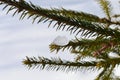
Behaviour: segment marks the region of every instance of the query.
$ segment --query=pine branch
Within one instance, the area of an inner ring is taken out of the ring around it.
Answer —
[[[105,60],[93,61],[88,62],[90,61],[88,61],[74,62],[62,60],[59,58],[54,58],[50,59],[42,57],[34,58],[36,57],[30,58],[31,57],[26,57],[25,61],[24,59],[23,62],[28,68],[37,68],[49,70],[53,70],[57,71],[59,70],[67,72],[72,70],[72,71],[87,70],[96,70],[96,69],[98,70],[102,68],[107,68],[108,70],[111,65],[115,65],[120,64],[120,58],[115,58],[111,59],[109,58]],[[114,69],[112,66],[111,70]]]
[[[100,5],[102,9],[106,15],[109,20],[111,20],[112,11],[112,7],[110,1],[106,0],[96,0]]]
[[[12,10],[16,10],[15,11],[13,15],[15,15],[17,13],[21,14],[21,15],[20,19],[24,19],[24,17],[28,16],[28,18],[33,17],[33,22],[38,19],[40,19],[36,22],[42,22],[40,21],[46,22],[50,21],[50,24],[55,21],[57,21],[54,26],[55,27],[57,27],[57,29],[63,29],[64,31],[65,27],[66,27],[68,31],[72,31],[70,32],[78,34],[82,32],[83,34],[84,32],[83,36],[85,36],[89,34],[91,36],[103,35],[107,36],[111,36],[116,37],[120,36],[120,32],[116,31],[118,30],[113,30],[109,28],[107,30],[103,25],[90,22],[87,22],[91,20],[92,21],[94,21],[90,19],[90,16],[92,15],[87,16],[90,20],[86,21],[82,20],[83,19],[74,18],[75,16],[73,18],[71,17],[66,16],[67,14],[65,13],[69,12],[70,15],[71,11],[69,11],[63,10],[65,9],[60,10],[62,12],[59,12],[59,9],[58,10],[54,9],[52,9],[50,10],[39,7],[36,6],[31,3],[30,4],[24,1],[23,2],[19,2],[14,0],[0,0],[1,4],[6,4],[6,7],[5,5],[4,9],[9,6],[11,7],[9,8],[8,12]],[[94,16],[94,18],[99,19],[99,18]],[[79,13],[80,14],[82,15],[82,13]],[[78,14],[78,13],[74,13],[77,14]],[[64,12],[65,14],[63,14]],[[86,15],[87,15],[86,13],[85,17]],[[73,13],[72,14],[73,16]]]
[[[120,14],[116,14],[111,17],[118,18],[120,17]]]
[[[95,80],[101,80],[99,79],[103,76],[101,75],[104,75],[106,70],[107,70],[106,66],[97,77]]]
[[[69,42],[69,44],[64,46],[60,46],[55,44],[51,44],[50,46],[50,50],[51,52],[56,51],[58,52],[60,50],[64,51],[65,50],[70,50],[70,52],[75,53],[76,55],[76,53],[81,55],[84,56],[91,56],[100,54],[104,52],[105,53],[109,53],[109,52],[117,49],[118,48],[120,47],[116,45],[119,45],[120,44],[118,40],[116,39],[107,38],[109,39],[100,38],[96,38],[98,39],[79,39],[81,40],[77,39],[73,40]],[[114,50],[113,48],[114,46]]]
[[[69,71],[78,71],[84,69],[84,70],[87,69],[85,70],[90,69],[94,70],[98,67],[96,67],[97,62],[93,61],[89,62],[82,61],[84,62],[74,62],[62,60],[60,58],[56,59],[58,58],[47,59],[49,58],[40,57],[36,58],[35,57],[31,58],[27,57],[26,58],[23,62],[24,64],[30,68],[37,68],[49,70],[53,70],[58,71],[59,70],[68,72]]]
[[[114,77],[116,76],[112,74],[114,74],[113,70],[115,67],[115,65],[111,65],[111,66],[108,67],[110,68],[104,68],[104,69],[95,80],[116,80]]]

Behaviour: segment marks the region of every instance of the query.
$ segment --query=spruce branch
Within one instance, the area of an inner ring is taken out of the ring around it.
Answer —
[[[23,60],[23,65],[24,63],[27,67],[31,68],[34,67],[32,68],[37,68],[49,70],[53,70],[58,71],[58,70],[65,71],[67,72],[73,70],[71,71],[75,71],[82,70],[83,68],[86,69],[90,69],[94,70],[98,67],[96,67],[97,62],[93,61],[94,62],[85,62],[87,61],[79,62],[75,62],[63,60],[59,58],[54,58],[50,59],[42,57],[34,58],[36,57],[31,58],[29,57],[25,57],[27,58]]]
[[[116,37],[120,36],[120,32],[119,32],[116,30],[115,30],[108,28],[106,30],[105,26],[97,23],[90,22],[91,19],[89,17],[92,15],[87,16],[86,20],[81,20],[84,18],[80,19],[82,18],[73,18],[76,16],[70,17],[66,16],[67,14],[65,13],[69,12],[68,14],[72,13],[70,12],[72,11],[67,11],[63,9],[59,11],[59,9],[55,10],[57,9],[46,9],[33,5],[35,4],[29,3],[28,3],[24,1],[22,3],[18,1],[14,0],[0,0],[1,4],[6,4],[6,7],[5,5],[4,9],[9,6],[10,7],[8,11],[8,12],[14,10],[16,11],[12,14],[15,15],[17,13],[21,14],[20,19],[24,19],[27,15],[29,19],[30,18],[33,17],[33,22],[38,19],[40,20],[37,21],[38,23],[43,21],[44,22],[50,22],[50,24],[54,22],[55,21],[57,21],[54,26],[55,27],[57,27],[57,29],[62,29],[64,30],[66,26],[67,29],[65,30],[70,31],[73,33],[77,32],[76,33],[76,34],[83,33],[83,36],[89,35],[89,37],[92,36],[102,35]],[[89,18],[90,20],[87,21],[86,22],[87,18]],[[94,18],[98,19],[100,18],[96,17]],[[82,15],[83,14],[79,13],[80,14]],[[86,13],[85,17],[87,15]],[[78,14],[78,13],[74,13],[77,14]],[[72,14],[73,16],[73,13]]]
[[[102,54],[103,53],[109,53],[111,51],[112,53],[112,51],[117,49],[118,48],[120,47],[118,46],[120,43],[117,39],[112,39],[110,38],[106,39],[102,38],[98,38],[96,39],[77,39],[70,41],[67,45],[63,46],[60,46],[55,44],[51,44],[50,46],[50,50],[51,52],[55,51],[59,52],[57,51],[63,50],[61,51],[68,50],[73,53],[82,55],[83,56],[97,56],[98,54],[98,56]]]
[[[102,9],[106,15],[109,20],[111,20],[112,10],[113,9],[111,4],[110,1],[106,0],[96,0],[100,5]]]
[[[104,74],[107,69],[106,66],[96,78],[95,80],[101,80],[99,79],[103,76],[101,75],[105,75]]]
[[[98,76],[100,77],[95,80],[108,80],[106,79],[111,80],[117,80],[115,79],[114,78],[114,74],[113,76],[114,72],[113,73],[115,66],[116,65],[111,65],[110,67],[105,70],[103,70],[104,73],[100,76]]]
[[[106,59],[97,61],[92,61],[88,62],[87,60],[87,62],[85,61],[75,62],[63,60],[59,58],[54,58],[50,59],[42,57],[37,57],[39,58],[33,57],[34,58],[26,57],[27,58],[23,60],[23,63],[30,68],[34,67],[32,68],[37,68],[51,70],[57,70],[55,71],[59,70],[66,71],[72,71],[70,70],[76,71],[81,69],[83,68],[88,69],[92,68],[90,69],[100,69],[105,67],[108,68],[112,65],[119,65],[120,63],[120,58],[109,58],[105,60]],[[113,67],[112,68],[113,70]]]

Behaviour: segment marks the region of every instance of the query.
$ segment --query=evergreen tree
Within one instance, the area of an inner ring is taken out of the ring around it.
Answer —
[[[55,9],[57,8],[51,9],[46,9],[39,6],[34,5],[32,2],[27,2],[23,0],[18,0],[20,1],[14,0],[0,0],[0,5],[4,5],[4,6],[3,10],[7,8],[8,10],[7,14],[8,13],[13,10],[13,16],[19,14],[21,15],[19,19],[29,18],[27,19],[32,18],[34,23],[35,22],[39,23],[42,22],[49,22],[49,26],[51,26],[51,24],[55,24],[52,26],[58,30],[63,30],[70,31],[72,34],[79,35],[79,37],[75,37],[75,39],[71,40],[68,44],[62,45],[55,44],[53,43],[50,45],[50,49],[52,52],[55,51],[59,52],[59,50],[68,50],[76,55],[75,61],[69,61],[63,60],[59,58],[54,58],[50,59],[43,57],[37,57],[39,58],[33,57],[26,57],[26,58],[23,62],[24,64],[30,68],[35,67],[42,69],[52,70],[59,71],[57,70],[68,71],[78,71],[82,69],[87,70],[92,70],[92,71],[96,70],[101,71],[98,76],[96,76],[95,80],[120,80],[120,78],[114,74],[114,69],[119,66],[120,62],[120,22],[119,17],[120,19],[120,14],[114,14],[113,9],[113,8],[110,1],[108,0],[96,0],[100,6],[106,16],[101,18],[101,17],[96,15],[83,12],[80,12],[71,10],[67,10],[63,8],[61,9]],[[111,53],[115,55],[116,56],[110,56]],[[84,59],[88,59],[87,61]]]

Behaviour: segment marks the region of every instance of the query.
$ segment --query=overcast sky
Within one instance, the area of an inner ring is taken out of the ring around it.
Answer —
[[[75,56],[73,55],[69,55],[69,53],[68,52],[56,54],[54,53],[50,53],[49,48],[49,44],[53,41],[55,37],[61,35],[61,36],[65,36],[69,39],[70,39],[74,36],[73,35],[69,35],[69,32],[57,31],[56,33],[55,29],[46,27],[48,24],[47,23],[43,24],[44,23],[36,24],[37,23],[32,24],[32,22],[33,21],[24,19],[25,20],[19,20],[19,16],[12,17],[11,14],[6,15],[6,11],[2,11],[2,6],[0,6],[0,79],[3,80],[81,80],[89,80],[87,79],[92,80],[96,75],[96,73],[84,72],[81,73],[81,72],[74,73],[74,72],[67,73],[58,71],[59,72],[49,71],[49,72],[45,70],[41,71],[38,69],[34,69],[28,70],[21,62],[25,57],[26,56],[34,56],[55,57],[60,56],[65,59],[73,59],[71,58]],[[63,7],[67,9],[71,9],[79,11],[84,11],[93,14],[95,14],[100,16],[104,16],[102,12],[94,0],[30,0],[31,2],[36,3],[34,4],[47,8],[53,7],[52,8],[56,7],[59,8]],[[115,13],[118,11],[118,8],[116,7],[117,3],[118,0],[110,0],[114,2],[112,3],[116,5],[114,6],[117,11]],[[120,72],[116,73],[119,74],[119,73]],[[86,76],[87,74],[87,78]]]

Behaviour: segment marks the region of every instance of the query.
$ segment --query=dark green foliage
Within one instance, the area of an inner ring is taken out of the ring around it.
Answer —
[[[50,70],[48,69],[57,70],[61,70],[65,71],[78,70],[82,68],[86,69],[90,69],[88,68],[95,70],[93,69],[98,69],[98,70],[103,67],[104,68],[108,68],[108,70],[110,66],[110,69],[112,65],[113,66],[112,70],[115,66],[114,62],[115,63],[117,64],[115,65],[119,65],[120,58],[109,58],[106,60],[101,60],[91,61],[91,59],[88,63],[88,61],[74,62],[63,60],[59,58],[52,58],[50,59],[42,57],[35,58],[37,57],[29,58],[31,57],[26,57],[26,59],[22,62],[30,68],[33,67],[40,67],[42,69],[46,69]]]
[[[3,9],[7,8],[8,7],[9,7],[9,9],[7,13],[8,13],[13,10],[15,10],[13,14],[13,16],[16,14],[21,14],[20,19],[24,19],[26,16],[28,19],[32,17],[33,19],[33,23],[36,20],[38,20],[37,23],[42,22],[48,22],[46,21],[50,22],[50,24],[55,21],[57,21],[54,25],[53,27],[57,27],[58,31],[60,29],[65,30],[63,29],[67,29],[67,31],[71,31],[71,33],[75,33],[76,31],[76,34],[82,33],[83,36],[88,36],[89,34],[89,38],[91,36],[101,36],[99,35],[112,36],[116,37],[120,36],[120,32],[116,31],[118,30],[113,30],[109,28],[105,29],[107,23],[112,24],[120,25],[120,23],[116,22],[112,22],[107,19],[103,19],[93,15],[87,13],[71,11],[72,10],[59,9],[61,10],[57,9],[52,9],[50,10],[46,9],[36,6],[35,5],[31,3],[23,2],[22,3],[17,1],[14,1],[10,0],[9,2],[4,0],[5,1],[1,0],[3,2],[0,4],[3,4],[7,2],[7,3]],[[11,6],[10,8],[9,6],[10,4]],[[68,28],[65,28],[66,27]]]
[[[72,70],[73,72],[73,70],[76,71],[81,69],[84,68],[85,65],[86,69],[90,69],[88,68],[93,69],[95,69],[97,62],[94,61],[90,62],[84,62],[86,61],[82,62],[74,62],[62,60],[59,58],[54,58],[50,59],[42,57],[35,58],[35,57],[32,58],[26,57],[26,59],[22,62],[30,68],[33,67],[39,67],[40,69],[55,70],[57,71],[58,70],[66,71],[67,72]],[[86,67],[87,66],[89,67]]]
[[[24,64],[30,68],[37,68],[51,70],[56,70],[56,71],[60,70],[68,72],[69,71],[90,70],[94,71],[95,70],[101,70],[100,74],[94,79],[97,80],[120,80],[120,78],[116,76],[115,77],[114,71],[115,67],[119,66],[120,64],[120,24],[119,17],[120,19],[120,14],[115,14],[113,13],[113,9],[110,1],[108,0],[96,0],[100,5],[100,6],[105,14],[105,17],[101,18],[101,17],[96,15],[83,12],[80,12],[71,10],[67,10],[63,8],[61,9],[55,9],[57,8],[50,9],[46,9],[39,6],[34,5],[32,2],[27,2],[23,0],[18,1],[14,0],[0,0],[2,6],[3,5],[4,5],[3,10],[5,9],[9,10],[7,12],[8,14],[11,10],[13,12],[13,16],[20,14],[20,19],[24,19],[25,18],[29,19],[31,18],[33,19],[33,23],[35,22],[39,23],[41,22],[46,23],[44,22],[49,22],[49,28],[53,23],[53,28],[56,28],[56,30],[64,30],[68,31],[72,34],[77,34],[75,35],[80,37],[78,38],[75,37],[75,39],[70,41],[67,45],[62,46],[55,44],[50,44],[50,49],[52,53],[54,51],[59,52],[59,50],[68,50],[72,53],[76,55],[75,61],[69,61],[63,60],[59,58],[54,58],[50,59],[42,57],[35,58],[34,56],[33,58],[27,57],[23,62]],[[112,57],[108,54],[113,53],[117,55],[116,57]],[[85,61],[86,57],[89,61]]]

